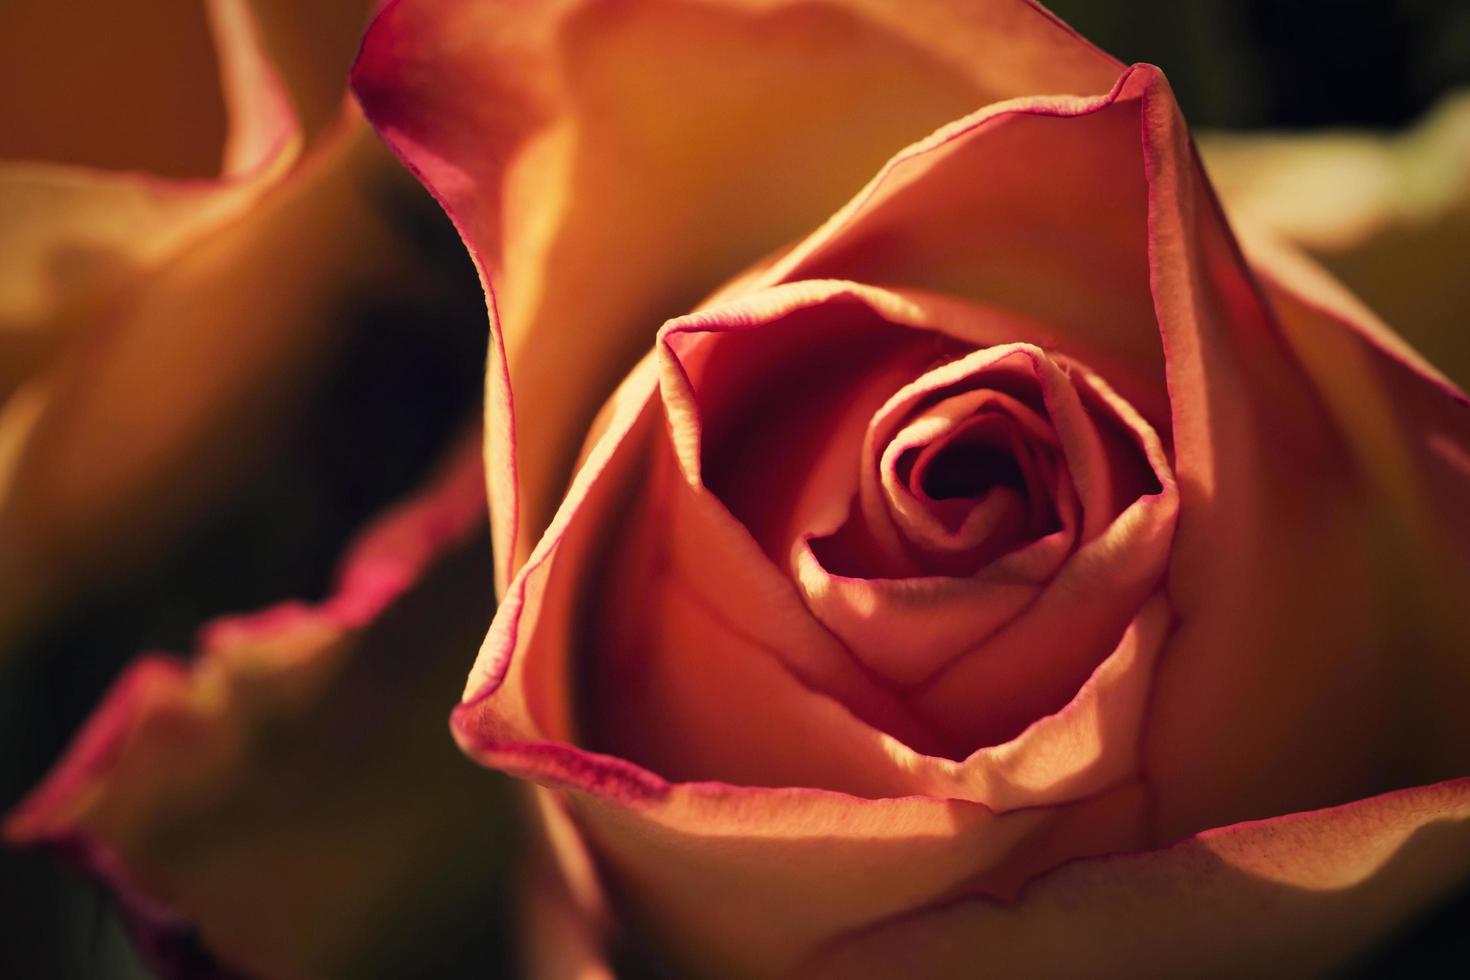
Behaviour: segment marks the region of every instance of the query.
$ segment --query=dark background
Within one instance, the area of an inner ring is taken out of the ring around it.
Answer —
[[[403,223],[434,257],[443,279],[443,298],[434,309],[402,310],[379,298],[345,314],[355,321],[325,383],[308,398],[294,431],[255,480],[233,495],[178,549],[127,581],[75,603],[63,622],[39,633],[0,670],[0,808],[8,808],[43,774],[123,664],[141,649],[188,650],[193,629],[216,615],[255,608],[282,598],[322,596],[344,541],[378,508],[411,488],[454,428],[477,405],[483,346],[483,306],[471,271],[452,233],[424,199],[392,202]],[[1164,68],[1192,125],[1226,128],[1350,126],[1397,127],[1413,121],[1449,89],[1470,84],[1470,0],[1056,0],[1050,6],[1087,36],[1125,61],[1149,61]],[[101,889],[44,856],[0,852],[0,976],[144,977]],[[1359,966],[1353,976],[1424,975],[1470,961],[1469,889]]]

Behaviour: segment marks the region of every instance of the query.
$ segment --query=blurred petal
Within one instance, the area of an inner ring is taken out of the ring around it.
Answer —
[[[216,46],[211,43],[210,6],[197,0],[160,0],[124,5],[55,4],[45,0],[9,0],[0,10],[0,40],[6,55],[0,59],[0,90],[8,94],[0,105],[0,159],[60,162],[118,170],[141,170],[173,178],[210,177],[218,173],[227,120],[220,85]]]
[[[485,518],[478,433],[465,442],[422,496],[389,512],[363,535],[345,560],[335,592],[320,604],[288,603],[251,615],[216,621],[200,633],[200,653],[191,663],[156,654],[140,659],[123,675],[51,776],[6,819],[5,837],[11,843],[66,849],[117,891],[142,945],[166,968],[192,942],[229,970],[270,977],[400,975],[422,969],[459,928],[492,935],[506,856],[506,788],[465,764],[442,733],[442,708],[458,670],[455,651],[483,630],[491,599],[490,565],[480,529]]]
[[[249,0],[249,5],[259,23],[264,48],[290,94],[308,141],[333,123],[347,95],[346,84],[351,65],[372,12],[382,5],[382,0],[315,0],[307,5],[295,0]]]
[[[139,271],[155,269],[197,238],[239,216],[286,173],[301,149],[300,131],[287,94],[265,54],[245,0],[210,0],[207,7],[216,42],[220,76],[229,114],[229,138],[216,152],[223,161],[218,179],[167,179],[147,173],[99,170],[64,160],[0,162],[0,280],[0,391],[9,391],[31,347],[55,340],[25,336],[38,331],[63,332],[69,319],[85,317],[98,289],[119,287]],[[44,26],[49,17],[35,15]]]
[[[1209,977],[1326,975],[1384,938],[1427,905],[1450,892],[1470,870],[1470,780],[1459,780],[1381,796],[1340,807],[1212,830],[1162,850],[1072,862],[1028,884],[1014,903],[964,898],[919,910],[838,941],[802,968],[801,975],[826,977],[957,976],[981,972],[1000,976],[1128,978],[1143,975]]]
[[[408,273],[399,240],[381,210],[381,200],[400,174],[357,115],[347,114],[286,179],[257,199],[248,217],[226,223],[152,273],[95,303],[47,368],[28,379],[0,409],[0,549],[0,646],[42,611],[60,585],[78,576],[94,575],[179,526],[229,479],[292,404],[291,397],[325,348],[343,330],[342,303],[365,283],[403,281]]]
[[[976,105],[1018,95],[1102,91],[1116,72],[1115,64],[1035,5],[1017,0],[954,7],[936,1],[893,6],[859,0],[594,5],[576,0],[530,5],[485,0],[454,5],[423,0],[401,0],[385,9],[369,33],[354,73],[354,88],[381,134],[448,208],[493,290],[487,435],[496,544],[506,577],[528,556],[566,481],[578,439],[615,383],[650,346],[657,326],[822,219],[897,146]]]
[[[1470,247],[1470,93],[1450,94],[1415,128],[1396,136],[1341,130],[1303,135],[1214,133],[1200,139],[1205,159],[1230,214],[1264,226],[1310,252],[1409,341],[1462,386],[1470,385],[1470,331],[1465,330],[1465,309],[1470,306],[1470,286],[1462,272]]]
[[[309,370],[343,327],[343,301],[369,282],[406,282],[403,241],[388,223],[383,201],[412,185],[345,99],[345,61],[339,68],[330,124],[313,128],[309,147],[291,105],[303,93],[287,90],[270,59],[302,40],[290,32],[301,25],[263,0],[273,19],[259,29],[246,0],[208,0],[229,127],[217,179],[179,179],[55,162],[0,162],[0,422],[0,649],[10,648],[64,593],[122,569],[187,523],[262,448]],[[173,43],[191,13],[164,5],[168,17],[149,26],[146,43]],[[364,13],[346,6],[315,30],[349,39]],[[15,10],[40,36],[69,22],[65,10],[46,14],[26,7]],[[99,26],[88,22],[79,43]]]

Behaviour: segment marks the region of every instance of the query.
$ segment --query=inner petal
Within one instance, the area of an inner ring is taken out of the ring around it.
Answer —
[[[970,420],[959,433],[942,442],[937,442],[920,451],[911,451],[909,460],[910,476],[908,482],[910,491],[936,504],[946,501],[983,498],[992,490],[1026,491],[1030,483],[1011,449],[1003,417],[991,416]]]
[[[891,401],[874,420],[865,449],[863,515],[874,536],[914,561],[917,574],[969,574],[999,557],[1048,535],[1066,523],[1058,511],[1058,477],[1071,481],[1039,384],[1025,353],[1012,348],[967,376],[950,378]]]
[[[1054,489],[1055,466],[1048,449],[1039,453],[1022,427],[1005,408],[1029,410],[994,392],[971,392],[945,400],[936,413],[925,413],[901,431],[887,447],[879,464],[886,502],[895,523],[910,546],[933,571],[942,571],[955,562],[973,569],[1058,527]],[[1045,422],[1031,418],[1029,427],[1046,441]],[[962,413],[977,403],[982,410],[967,417]]]

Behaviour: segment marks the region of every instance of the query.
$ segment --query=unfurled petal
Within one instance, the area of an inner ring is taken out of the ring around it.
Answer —
[[[71,855],[118,893],[125,917],[161,970],[189,944],[232,971],[269,977],[404,975],[455,949],[464,929],[479,938],[498,930],[508,842],[506,787],[464,763],[442,731],[442,704],[452,696],[461,662],[454,652],[484,629],[492,596],[478,433],[473,434],[422,496],[392,511],[363,534],[343,565],[335,592],[320,604],[293,603],[212,623],[200,635],[200,652],[191,662],[150,654],[125,672],[49,779],[5,819],[5,837],[11,845],[51,846]]]

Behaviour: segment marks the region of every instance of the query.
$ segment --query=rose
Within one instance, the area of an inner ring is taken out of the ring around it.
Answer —
[[[381,197],[406,181],[345,98],[344,71],[367,4],[343,2],[320,10],[308,30],[287,5],[220,0],[206,4],[153,4],[144,12],[24,2],[5,7],[5,111],[0,140],[0,434],[0,648],[9,653],[77,593],[154,559],[227,488],[249,474],[340,331],[342,297],[370,282],[407,282],[402,243],[381,212]]]
[[[1244,254],[1218,209],[1162,75],[1112,63],[1031,4],[792,4],[448,5],[400,0],[376,20],[355,69],[355,87],[374,124],[454,216],[493,293],[488,447],[494,524],[506,594],[453,720],[457,739],[480,762],[535,782],[571,903],[594,915],[601,900],[684,970],[701,974],[1070,975],[1318,973],[1345,962],[1455,883],[1470,866],[1465,695],[1467,528],[1459,513],[1470,434],[1465,398],[1302,257],[1253,235]],[[593,402],[668,316],[654,349],[602,412],[565,500],[551,506]]]

